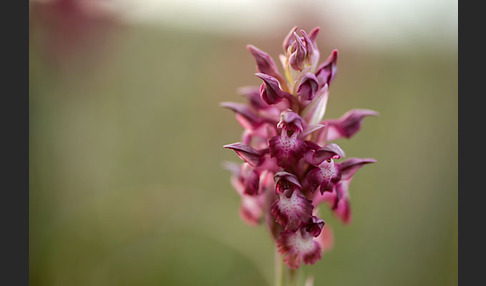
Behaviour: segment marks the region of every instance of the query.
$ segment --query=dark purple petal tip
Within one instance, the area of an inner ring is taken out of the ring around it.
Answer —
[[[372,158],[350,158],[345,161],[339,164],[339,168],[342,179],[342,180],[346,180],[351,178],[358,169],[367,164],[376,162],[376,160]]]
[[[333,51],[326,61],[321,64],[317,69],[315,73],[317,79],[319,83],[319,86],[323,86],[326,84],[330,85],[336,75],[337,71],[337,62],[338,52],[337,50],[333,50]]]
[[[355,109],[349,111],[343,115],[340,119],[334,120],[329,120],[325,122],[328,126],[328,140],[336,140],[344,137],[349,139],[361,129],[362,123],[365,117],[370,116],[377,116],[380,114],[377,112],[372,110],[362,109]]]
[[[262,73],[264,73],[277,78],[281,78],[281,76],[278,71],[278,69],[270,55],[252,45],[247,45],[247,48],[254,57],[256,61],[258,71]]]
[[[252,166],[258,166],[262,164],[264,160],[264,152],[259,150],[257,150],[248,145],[241,143],[237,142],[239,143],[236,143],[225,145],[222,147],[234,150],[240,158]]]
[[[308,36],[311,41],[312,41],[315,46],[316,44],[316,40],[319,33],[320,29],[319,27],[316,27],[310,31]]]

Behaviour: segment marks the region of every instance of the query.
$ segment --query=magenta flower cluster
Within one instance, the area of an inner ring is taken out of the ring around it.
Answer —
[[[244,161],[241,165],[229,163],[225,166],[232,171],[232,184],[242,198],[240,213],[244,221],[254,226],[265,221],[287,265],[291,268],[298,268],[302,263],[313,264],[321,258],[323,251],[331,247],[332,235],[329,228],[319,216],[317,207],[324,202],[328,204],[335,215],[344,223],[349,223],[351,218],[350,199],[348,190],[353,174],[364,165],[376,161],[370,158],[352,158],[339,162],[346,154],[337,144],[329,142],[342,138],[350,138],[360,130],[364,117],[379,115],[374,111],[361,109],[351,110],[338,119],[323,120],[329,94],[329,88],[336,75],[338,51],[334,50],[324,62],[318,65],[320,54],[316,43],[319,27],[307,33],[294,27],[283,41],[283,52],[280,59],[284,71],[282,76],[271,56],[252,45],[246,46],[256,60],[257,70],[256,76],[262,80],[261,87],[242,87],[239,92],[247,98],[247,104],[223,101],[222,106],[235,112],[237,121],[245,128],[240,142],[223,146],[233,150]]]

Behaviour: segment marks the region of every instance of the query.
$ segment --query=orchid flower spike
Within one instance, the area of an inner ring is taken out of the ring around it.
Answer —
[[[288,267],[295,269],[304,264],[313,264],[320,260],[323,253],[331,249],[335,240],[330,227],[319,217],[318,210],[321,205],[329,207],[334,215],[345,225],[351,222],[351,214],[349,188],[352,177],[363,166],[377,161],[371,158],[346,158],[345,153],[338,144],[329,142],[343,138],[349,139],[361,129],[364,117],[379,115],[375,111],[364,109],[353,109],[338,119],[324,119],[329,95],[329,89],[337,74],[338,50],[333,50],[324,62],[319,64],[320,51],[317,46],[318,26],[309,32],[293,27],[283,42],[284,53],[280,55],[281,71],[269,54],[252,45],[246,46],[256,63],[256,77],[260,79],[260,86],[241,87],[239,91],[247,103],[223,102],[221,106],[231,110],[243,128],[241,142],[225,145],[227,149],[233,150],[241,160],[239,164],[230,162],[224,166],[232,173],[231,182],[242,200],[240,211],[242,219],[251,226],[265,222],[279,251]]]

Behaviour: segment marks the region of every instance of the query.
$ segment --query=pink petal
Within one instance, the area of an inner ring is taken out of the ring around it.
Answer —
[[[244,193],[250,195],[257,195],[259,191],[259,184],[260,174],[254,169],[250,169],[244,178]]]
[[[263,153],[267,153],[265,149],[268,149],[268,139],[278,134],[276,127],[277,123],[275,120],[273,124],[269,123],[264,124],[257,128],[253,129],[245,129],[242,134],[241,143],[252,146],[255,149],[259,150]]]
[[[316,238],[319,243],[321,247],[323,253],[324,253],[332,249],[334,245],[334,237],[333,232],[329,225],[326,224],[322,229],[320,235]]]
[[[345,156],[344,152],[337,144],[331,143],[323,147],[316,150],[310,149],[308,149],[304,156],[305,160],[309,163],[315,166],[319,166],[323,161],[331,159],[338,159]]]
[[[276,127],[279,129],[284,129],[296,131],[300,133],[303,132],[304,129],[306,125],[305,121],[296,113],[289,109],[284,111],[283,111],[280,116],[280,120]]]
[[[351,223],[351,214],[350,199],[348,191],[349,185],[352,180],[340,181],[336,186],[337,201],[332,209],[337,218],[340,219],[342,223],[347,224]]]
[[[289,198],[284,193],[280,194],[278,199],[273,203],[271,208],[271,212],[274,217],[279,224],[286,227],[286,229],[295,230],[299,227],[300,224],[309,220],[312,216],[312,211],[313,209],[312,202],[306,198],[296,189]]]
[[[241,125],[246,129],[252,129],[257,128],[263,124],[264,120],[255,113],[246,105],[241,103],[229,102],[220,102],[220,106],[227,108],[233,111],[237,114],[237,118]]]
[[[285,53],[287,52],[288,48],[292,45],[294,41],[294,37],[293,36],[296,31],[297,31],[298,27],[296,26],[294,26],[290,31],[286,37],[285,38],[283,42],[283,49]]]
[[[312,191],[313,191],[319,187],[321,193],[328,191],[332,191],[333,186],[336,181],[339,177],[338,171],[332,159],[330,159],[330,162],[324,160],[319,167],[314,168],[308,172],[306,176],[306,180]]]
[[[327,202],[328,206],[332,208],[335,206],[338,200],[336,191],[334,186],[333,191],[329,192],[319,193],[321,192],[316,192],[312,200],[313,200],[313,205],[316,206],[320,205],[323,202]]]
[[[245,222],[250,225],[254,226],[260,223],[263,216],[264,195],[256,196],[247,196],[243,195],[241,204],[240,209],[240,216],[243,220]]]
[[[303,157],[304,153],[306,150],[306,145],[304,141],[298,138],[298,133],[294,133],[289,137],[287,132],[282,132],[280,136],[276,136],[272,137],[269,141],[269,148],[271,157],[275,157],[277,161],[277,165],[283,168],[289,167]]]
[[[307,121],[309,125],[317,124],[323,119],[326,109],[328,97],[329,95],[328,90],[328,86],[324,85],[318,92],[312,101],[306,106],[302,112],[302,117]]]
[[[224,167],[232,172],[231,181],[233,186],[240,195],[247,195],[254,196],[258,194],[260,189],[260,173],[252,166],[245,162],[239,166],[233,163],[227,162]]]
[[[309,38],[314,45],[315,46],[317,46],[316,41],[316,39],[320,30],[320,28],[319,27],[315,27],[314,29],[309,32]]]
[[[308,135],[325,127],[325,125],[321,124],[317,124],[313,125],[307,126],[301,134],[299,134],[299,138],[304,138]]]
[[[350,205],[349,198],[344,198],[338,202],[337,206],[334,210],[335,215],[345,224],[349,224],[351,221],[351,210]]]
[[[305,264],[313,264],[321,258],[321,248],[319,243],[313,239],[312,235],[306,235],[302,236],[301,230],[296,232],[288,231],[281,232],[280,237],[277,241],[277,246],[280,253],[284,256],[284,260],[287,265],[291,268],[295,269],[299,268],[302,261],[303,260]]]

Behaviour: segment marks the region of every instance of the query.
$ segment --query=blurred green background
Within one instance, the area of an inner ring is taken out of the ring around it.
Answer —
[[[250,43],[268,52],[277,60],[283,38],[294,24],[307,30],[319,24],[322,28],[318,43],[324,60],[334,47],[339,50],[338,75],[331,89],[326,118],[337,118],[351,108],[366,108],[380,111],[380,117],[365,119],[362,130],[351,140],[338,141],[349,157],[374,157],[378,163],[364,167],[355,176],[350,189],[353,219],[349,226],[342,226],[326,208],[321,208],[322,217],[334,229],[335,247],[314,265],[303,267],[303,273],[312,274],[317,285],[457,285],[458,232],[457,183],[457,50],[454,41],[446,47],[424,43],[420,37],[399,48],[371,49],[340,37],[331,24],[321,19],[290,19],[274,32],[230,34],[170,27],[126,23],[110,17],[93,20],[70,8],[59,13],[31,5],[30,22],[30,168],[29,217],[30,285],[273,285],[274,246],[265,228],[247,226],[239,217],[240,198],[230,185],[230,174],[220,166],[224,160],[239,162],[237,155],[221,146],[238,141],[242,130],[231,112],[218,106],[221,101],[244,101],[235,91],[240,86],[260,84],[253,59],[244,46]]]

